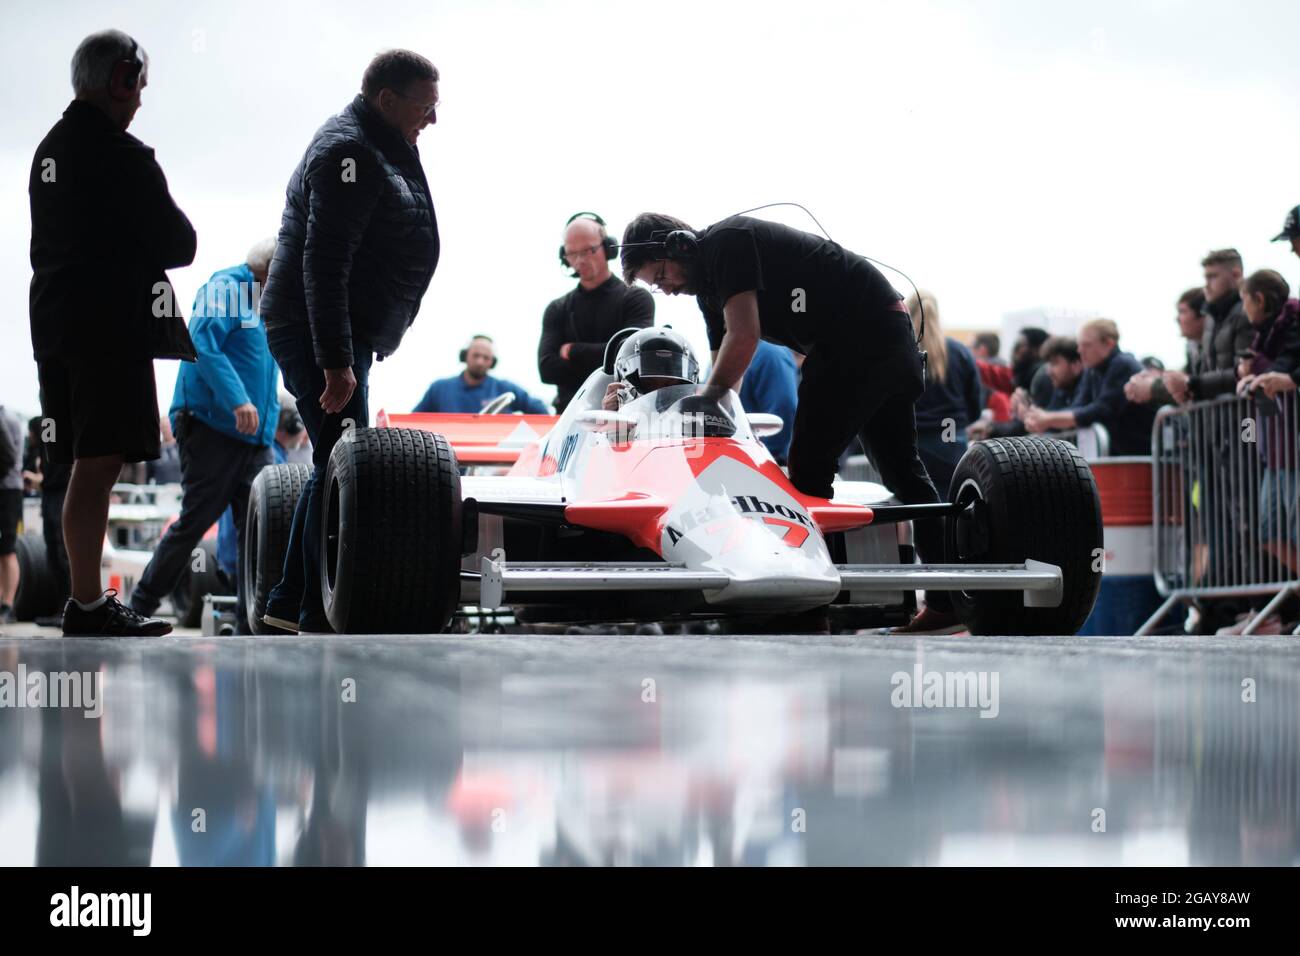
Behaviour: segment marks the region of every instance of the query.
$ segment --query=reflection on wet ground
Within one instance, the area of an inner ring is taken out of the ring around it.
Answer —
[[[1300,862],[1300,645],[1285,639],[1127,639],[482,637],[175,640],[154,642],[0,641],[0,865],[765,864],[1289,864]]]

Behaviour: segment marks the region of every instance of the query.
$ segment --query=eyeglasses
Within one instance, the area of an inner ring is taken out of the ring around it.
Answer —
[[[441,101],[436,99],[434,103],[420,106],[422,113],[432,121],[436,122],[436,110]],[[418,100],[418,98],[395,90],[391,91],[396,95],[405,99],[412,100]]]
[[[570,251],[566,250],[564,254],[566,261],[572,264],[577,261],[593,255],[602,250],[602,246],[594,245],[585,249]]]

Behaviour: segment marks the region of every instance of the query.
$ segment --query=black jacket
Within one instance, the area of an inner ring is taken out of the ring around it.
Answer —
[[[625,327],[646,328],[654,324],[654,303],[652,295],[644,288],[628,286],[616,276],[611,275],[604,283],[592,290],[585,290],[580,284],[568,293],[550,303],[544,313],[538,351],[539,374],[543,382],[557,386],[556,409],[562,412],[577,390],[602,362],[608,340],[616,332]],[[560,348],[567,343],[573,343],[568,360],[560,357]]]
[[[120,128],[99,108],[75,99],[36,149],[28,181],[32,227],[30,251],[33,274],[28,301],[33,350],[37,361],[93,356],[147,356],[152,354],[156,304],[170,297],[169,308],[178,305],[164,270],[189,264],[196,252],[196,234],[190,222],[173,200],[153,150]]]
[[[1208,318],[1202,340],[1201,359],[1203,370],[1189,379],[1189,389],[1194,399],[1201,400],[1232,392],[1236,385],[1237,356],[1251,347],[1255,332],[1246,316],[1239,294],[1235,291],[1215,302],[1207,303],[1203,311]]]
[[[318,130],[289,182],[277,247],[259,309],[269,331],[292,326],[310,326],[318,367],[332,370],[354,364],[354,338],[362,349],[385,356],[395,351],[416,314],[436,268],[440,250],[438,230],[428,184],[417,151],[360,96]]]

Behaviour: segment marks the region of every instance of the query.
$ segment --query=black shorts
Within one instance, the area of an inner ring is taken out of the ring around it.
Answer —
[[[158,459],[160,455],[160,429],[155,379],[152,359],[126,359],[114,357],[103,359],[48,360],[37,363],[43,416],[42,430],[52,461],[68,465],[80,458],[121,455],[126,463]]]
[[[0,555],[15,554],[18,528],[23,516],[23,493],[21,489],[0,489]]]

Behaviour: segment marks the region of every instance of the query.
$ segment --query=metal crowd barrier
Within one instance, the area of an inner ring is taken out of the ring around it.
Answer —
[[[1275,402],[1226,396],[1210,401],[1160,409],[1153,426],[1153,521],[1156,587],[1165,601],[1136,633],[1149,634],[1175,605],[1210,599],[1271,597],[1241,631],[1250,635],[1287,597],[1300,589],[1300,561],[1297,557],[1298,526],[1296,480],[1300,470],[1296,436],[1297,409],[1296,392],[1280,394]]]

